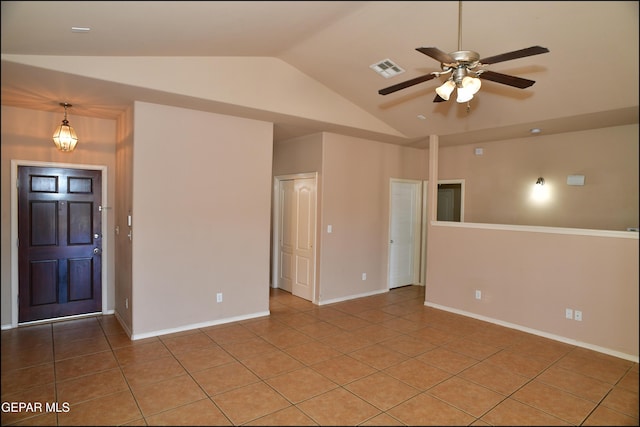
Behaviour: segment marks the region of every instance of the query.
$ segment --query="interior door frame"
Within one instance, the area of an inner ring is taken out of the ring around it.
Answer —
[[[308,173],[300,173],[274,176],[273,182],[272,201],[272,234],[271,232],[272,245],[271,288],[277,288],[279,273],[279,257],[280,245],[278,236],[280,229],[279,222],[280,217],[279,194],[280,182],[285,180],[306,179],[313,179],[316,187],[314,204],[315,206],[313,230],[315,234],[315,242],[312,255],[314,262],[312,277],[313,277],[312,304],[317,304],[317,274],[318,268],[317,261],[318,233],[317,227],[318,221],[318,206],[317,202],[318,196],[318,187],[317,172],[310,172]]]
[[[417,211],[417,219],[420,229],[413,238],[417,241],[414,248],[414,269],[413,276],[417,283],[415,284],[424,286],[424,276],[425,278],[424,268],[426,260],[426,196],[426,181],[409,179],[395,178],[391,177],[389,181],[389,223],[388,230],[389,236],[387,241],[390,242],[391,237],[392,217],[392,185],[394,182],[399,183],[408,183],[418,186],[416,193],[418,200],[416,205]],[[394,289],[390,287],[391,279],[391,250],[390,243],[387,243],[387,290]]]
[[[438,180],[438,184],[460,184],[460,222],[464,222],[464,212],[465,190],[465,179],[451,179],[449,180]]]
[[[18,302],[19,286],[18,231],[18,168],[23,166],[92,170],[99,170],[102,175],[102,186],[101,191],[103,215],[108,208],[107,189],[107,166],[103,165],[70,164],[62,163],[20,160],[11,159],[11,291],[10,295],[12,316],[11,327],[15,329],[18,325],[19,306]],[[110,235],[106,231],[107,221],[103,217],[101,233],[102,237],[102,263],[101,274],[102,312],[106,315],[108,304],[108,272]],[[22,324],[50,323],[52,319],[45,319]],[[76,318],[84,317],[88,315],[77,315],[64,318]]]

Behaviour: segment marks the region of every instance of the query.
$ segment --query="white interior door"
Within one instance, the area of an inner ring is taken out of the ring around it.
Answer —
[[[295,241],[295,211],[296,197],[294,188],[295,184],[295,180],[284,180],[279,182],[279,226],[278,230],[279,234],[278,280],[277,287],[292,293],[293,271],[293,264]]]
[[[296,238],[295,242],[294,255],[295,262],[294,271],[294,278],[292,294],[308,300],[312,300],[313,296],[313,283],[315,275],[314,261],[315,231],[315,179],[295,179],[296,208],[295,231]]]
[[[316,178],[296,178],[292,179],[280,180],[279,191],[279,228],[278,287],[290,292],[296,296],[312,301],[315,289],[315,253],[316,195]]]
[[[390,183],[390,198],[389,263],[389,288],[419,283],[420,259],[421,217],[421,181],[398,180],[392,179]]]

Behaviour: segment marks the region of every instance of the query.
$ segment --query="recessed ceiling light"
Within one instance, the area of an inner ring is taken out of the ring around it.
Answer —
[[[534,134],[538,134],[541,133],[541,129],[539,128],[532,128],[531,130],[530,128],[530,133],[536,135]]]
[[[72,32],[83,33],[89,32],[91,29],[88,27],[71,27],[71,30]]]

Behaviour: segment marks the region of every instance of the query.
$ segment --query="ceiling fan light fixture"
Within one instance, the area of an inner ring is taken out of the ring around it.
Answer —
[[[438,95],[439,96],[446,101],[447,100],[449,100],[450,96],[454,89],[456,85],[455,84],[451,79],[449,79],[435,90]]]
[[[456,101],[459,103],[464,103],[469,101],[474,98],[473,97],[474,93],[472,88],[464,87],[458,87],[457,92],[457,97]]]
[[[522,89],[529,87],[536,81],[482,69],[484,66],[550,52],[547,48],[540,46],[533,46],[488,57],[481,58],[478,52],[466,50],[462,50],[462,0],[458,0],[458,51],[447,53],[433,46],[424,46],[416,48],[416,50],[440,62],[441,72],[432,72],[379,90],[378,94],[385,95],[431,80],[446,73],[452,73],[450,79],[458,90],[457,99],[458,104],[470,101],[476,93],[480,90],[481,84],[480,78],[502,84]],[[448,101],[452,92],[449,80],[435,90],[437,95],[432,102]],[[466,109],[469,111],[469,104]]]
[[[462,80],[462,87],[469,91],[473,94],[477,93],[480,89],[481,85],[481,80],[478,78],[469,76],[465,76]]]

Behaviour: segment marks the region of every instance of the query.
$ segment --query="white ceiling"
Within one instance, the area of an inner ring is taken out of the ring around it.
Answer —
[[[638,122],[638,1],[613,1],[472,1],[462,2],[462,26],[459,32],[459,1],[72,1],[1,1],[2,104],[39,110],[60,111],[59,103],[73,93],[75,115],[113,118],[135,99],[206,110],[210,108],[206,100],[182,97],[7,61],[7,55],[134,56],[240,56],[277,57],[384,122],[407,137],[387,138],[389,142],[424,147],[430,134],[439,134],[441,144],[475,143],[488,140],[528,136],[529,128],[540,127],[547,134]],[[473,50],[486,57],[537,45],[550,49],[549,53],[489,65],[489,70],[537,81],[535,85],[523,90],[486,80],[470,105],[449,102],[433,103],[438,78],[385,96],[377,94],[379,89],[441,69],[439,62],[417,51],[416,47],[436,47],[445,52],[457,51],[461,33],[461,50]],[[333,124],[273,115],[277,140],[333,128]],[[376,74],[369,66],[388,58],[407,71],[388,80]],[[70,31],[73,26],[92,28],[86,35]],[[228,113],[244,114],[232,105]]]

